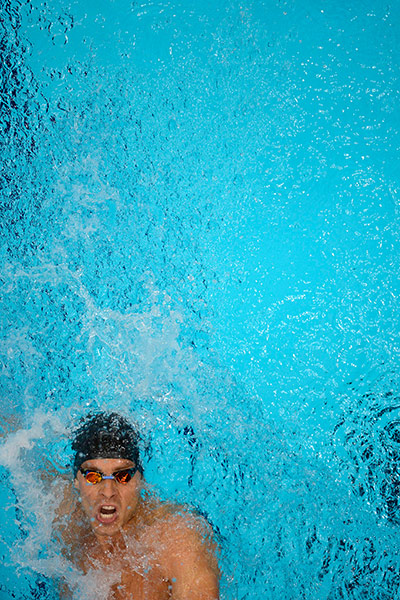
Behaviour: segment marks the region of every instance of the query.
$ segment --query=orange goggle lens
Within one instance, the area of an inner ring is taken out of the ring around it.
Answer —
[[[134,468],[128,468],[130,469],[125,469],[114,472],[113,474],[108,476],[101,473],[97,471],[80,469],[81,472],[85,479],[87,483],[92,484],[96,484],[100,483],[104,479],[115,479],[118,483],[125,484],[129,482],[132,478],[137,469]]]
[[[102,479],[102,473],[93,471],[89,471],[83,474],[87,482],[91,484],[95,484],[99,483]]]

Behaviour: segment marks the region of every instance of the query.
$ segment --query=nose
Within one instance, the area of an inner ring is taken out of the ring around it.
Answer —
[[[104,479],[101,483],[101,494],[106,498],[112,498],[116,493],[116,487],[115,489],[116,481],[113,479]]]

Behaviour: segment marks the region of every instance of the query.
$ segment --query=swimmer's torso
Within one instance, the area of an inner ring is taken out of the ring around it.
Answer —
[[[63,554],[70,560],[86,575],[94,576],[101,588],[108,584],[110,589],[106,600],[171,600],[171,585],[164,567],[164,541],[169,528],[164,525],[172,507],[162,506],[155,502],[143,503],[135,523],[128,523],[122,535],[110,538],[110,544],[101,544],[93,534],[85,521],[78,505],[73,508],[69,526],[62,536],[65,545]],[[68,598],[69,594],[65,590],[63,597]],[[103,600],[104,594],[99,594],[99,600]],[[98,580],[95,573],[98,572]]]
[[[102,535],[99,526],[95,531],[76,496],[70,493],[70,488],[66,487],[65,492],[53,524],[56,537],[61,541],[63,557],[75,566],[82,575],[77,574],[75,582],[68,575],[69,584],[60,582],[60,596],[66,600],[72,599],[68,586],[75,588],[75,596],[85,600],[85,589],[91,590],[90,597],[96,600],[170,600],[189,597],[193,600],[217,600],[219,596],[218,586],[219,574],[218,564],[215,555],[216,547],[212,540],[208,523],[183,507],[161,503],[147,494],[141,498],[131,518],[112,535]]]
[[[99,570],[99,574],[107,572],[110,576],[110,581],[114,581],[110,587],[109,600],[169,600],[171,596],[170,590],[171,586],[162,563],[162,555],[154,543],[156,530],[149,526],[136,537],[130,537],[128,532],[122,544],[116,546],[111,550],[105,550],[95,546],[89,550],[84,568],[86,572],[88,568]]]
[[[110,593],[110,600],[168,600],[171,598],[169,582],[164,579],[162,572],[155,567],[150,569],[146,574],[136,573],[129,569],[128,571],[121,571],[121,582],[113,585]]]

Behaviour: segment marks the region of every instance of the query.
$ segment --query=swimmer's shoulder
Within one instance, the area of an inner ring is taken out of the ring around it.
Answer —
[[[198,514],[191,508],[187,506],[160,500],[154,496],[146,496],[143,505],[143,521],[147,527],[159,530],[168,530],[172,527],[177,526],[187,526],[191,527],[195,526],[199,527],[206,524],[206,520]]]
[[[173,572],[177,565],[182,563],[183,558],[201,564],[219,578],[219,570],[217,557],[219,553],[219,548],[216,542],[213,530],[209,522],[192,508],[188,506],[154,500],[146,506],[149,511],[148,530],[147,536],[153,543],[157,545],[156,552],[168,569]]]
[[[156,562],[163,574],[163,578],[169,582],[172,598],[191,598],[195,600],[217,600],[219,596],[219,586],[220,574],[217,557],[218,549],[213,537],[211,527],[204,517],[187,507],[168,503],[160,505],[154,508],[154,519],[149,529],[147,543]]]
[[[79,510],[78,502],[72,486],[71,482],[60,477],[57,483],[58,484],[57,497],[58,506],[56,508],[55,513],[56,517],[54,522],[59,523],[65,521],[67,516],[69,521],[72,515],[76,516],[76,514]]]
[[[53,536],[58,539],[61,544],[61,549],[63,556],[73,561],[76,566],[81,567],[82,548],[90,537],[90,529],[87,525],[82,510],[75,493],[71,481],[59,479],[60,487],[58,493],[58,503],[52,525],[53,529]]]

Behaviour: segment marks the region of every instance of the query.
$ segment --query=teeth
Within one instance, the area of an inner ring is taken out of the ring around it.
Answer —
[[[108,515],[113,514],[116,512],[116,508],[113,506],[102,506],[100,510],[101,513],[105,515]]]

